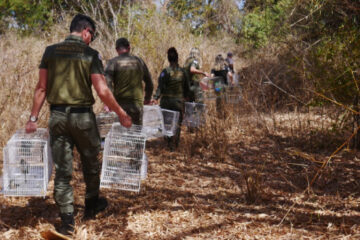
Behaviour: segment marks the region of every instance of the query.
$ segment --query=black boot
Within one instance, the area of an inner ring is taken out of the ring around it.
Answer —
[[[98,213],[104,210],[105,210],[108,205],[108,203],[106,199],[105,198],[96,196],[88,199],[85,199],[85,209],[84,218],[85,220],[89,219],[93,219]]]
[[[74,217],[73,213],[62,213],[60,214],[61,220],[61,226],[56,230],[60,233],[64,235],[72,235],[72,234],[74,231]]]

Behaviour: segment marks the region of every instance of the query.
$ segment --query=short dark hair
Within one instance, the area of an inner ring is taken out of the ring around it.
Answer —
[[[123,48],[127,49],[128,48],[130,47],[130,43],[129,43],[128,39],[124,38],[119,38],[118,40],[117,38],[116,45],[116,49]]]
[[[178,55],[177,51],[175,47],[170,47],[172,48],[169,48],[167,52],[168,56],[168,58],[169,62],[173,63],[177,63],[178,61]]]
[[[88,16],[81,14],[77,14],[72,20],[71,24],[70,25],[70,33],[73,32],[80,32],[86,28],[91,28],[95,33],[96,29],[95,21]]]

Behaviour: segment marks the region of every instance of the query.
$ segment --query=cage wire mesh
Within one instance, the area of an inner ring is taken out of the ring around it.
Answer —
[[[166,109],[161,109],[163,115],[164,125],[164,135],[167,136],[174,136],[176,132],[178,126],[179,114],[181,114],[177,111],[174,111]]]
[[[148,162],[148,158],[145,152],[143,155],[141,167],[140,171],[141,179],[141,180],[145,180],[147,178]]]
[[[217,96],[216,95],[214,91],[215,90],[207,90],[203,92],[204,99],[207,100],[215,100]]]
[[[2,171],[1,169],[0,176],[0,194],[4,193],[3,192],[3,176]]]
[[[114,122],[118,122],[119,120],[115,112],[108,112],[104,113],[100,113],[96,115],[96,120],[98,128],[100,135],[101,138],[105,138],[107,134],[110,130]]]
[[[161,109],[158,105],[145,105],[143,111],[143,132],[146,134],[147,138],[154,138],[164,136],[164,130],[165,132],[164,126],[164,122],[163,115]]]
[[[141,167],[143,163],[143,159],[146,137],[138,127],[134,126],[134,130],[128,130],[117,123],[115,123],[105,139],[105,145],[103,155],[103,159],[101,176],[100,187],[105,188],[112,188],[121,190],[139,192],[141,184]]]
[[[185,109],[184,120],[183,122],[185,126],[192,127],[199,127],[205,124],[206,118],[206,105],[204,104],[192,102],[185,102]]]
[[[239,104],[241,101],[241,95],[234,93],[226,93],[225,97],[226,96],[225,100],[226,98],[226,103],[231,104]]]
[[[240,86],[228,86],[230,87],[226,87],[226,91],[225,96],[226,103],[233,104],[237,104],[241,102],[242,98]]]
[[[143,130],[143,126],[139,125],[131,124],[133,125],[129,128],[127,128],[123,126],[118,122],[114,122],[116,123],[113,123],[109,132],[111,134],[108,136],[121,134],[126,135],[142,135],[146,137],[146,135],[144,131]]]
[[[17,131],[9,140],[3,150],[3,194],[7,196],[45,196],[47,191],[48,183],[50,179],[53,165],[49,141],[49,135],[47,129],[38,128],[36,132],[30,134],[26,134],[24,129]]]
[[[203,96],[205,100],[214,100],[220,97],[221,98],[225,98],[225,94],[224,93],[226,85],[225,86],[224,79],[221,77],[207,77],[202,80],[203,81],[205,82],[207,87],[203,92]]]
[[[145,137],[146,139],[146,136],[144,132],[143,133],[143,128],[141,125],[137,125],[133,124],[130,128],[123,127],[120,123],[114,123],[109,133],[111,134],[115,134],[132,135],[141,135]],[[142,158],[140,173],[141,175],[141,180],[142,180],[146,179],[147,175],[148,159],[145,153],[145,151]]]

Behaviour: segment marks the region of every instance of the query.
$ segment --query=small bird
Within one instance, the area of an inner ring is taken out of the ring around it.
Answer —
[[[29,164],[25,161],[27,160],[21,159],[20,163],[21,165],[21,172],[24,174],[25,178],[25,184],[27,181],[26,176],[29,172]]]
[[[9,185],[9,189],[16,189],[19,185],[20,184],[16,184],[14,179],[12,179],[11,181],[10,179]]]

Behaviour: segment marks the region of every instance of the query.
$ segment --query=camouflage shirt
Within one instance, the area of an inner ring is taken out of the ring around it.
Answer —
[[[184,68],[186,73],[189,79],[190,85],[198,85],[200,81],[200,76],[197,74],[192,74],[190,71],[191,67],[195,67],[196,69],[200,69],[199,61],[197,59],[193,58],[189,58],[185,61]]]
[[[163,69],[163,70],[160,75],[158,81],[158,87],[154,96],[154,99],[158,100],[161,96],[164,97],[177,98],[182,99],[187,96],[189,89],[189,82],[187,77],[186,76],[184,69],[178,66],[174,67],[170,67]]]
[[[104,71],[100,56],[98,52],[85,44],[81,37],[70,35],[63,42],[53,45],[47,47],[41,61],[39,68],[48,70],[48,75],[46,93],[47,100],[50,104],[59,105],[71,105],[88,106],[94,104],[95,101],[92,92],[91,74],[104,74]]]
[[[151,97],[153,90],[153,85],[150,73],[146,65],[142,59],[138,57],[131,55],[127,53],[124,53],[110,60],[107,65],[105,72],[108,85],[113,92],[116,99],[119,103],[123,101],[130,102],[134,102],[139,104],[142,106],[144,100],[149,101]],[[142,82],[145,81],[145,98],[144,98]]]

